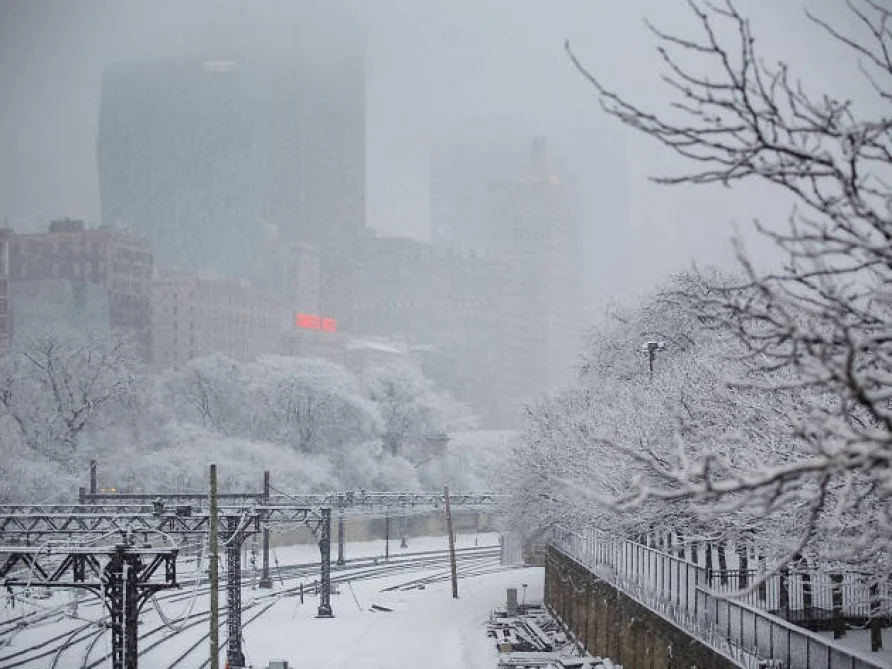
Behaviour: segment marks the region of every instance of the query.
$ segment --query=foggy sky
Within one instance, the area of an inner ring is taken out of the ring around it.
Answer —
[[[729,240],[732,223],[747,231],[754,217],[781,224],[791,204],[784,196],[760,187],[666,189],[647,183],[646,176],[672,171],[679,163],[656,144],[628,133],[600,110],[595,92],[570,65],[562,46],[568,37],[582,60],[608,84],[645,106],[663,110],[670,91],[659,83],[660,61],[642,18],[646,15],[662,27],[696,35],[686,3],[674,0],[447,0],[312,0],[315,10],[328,14],[333,31],[343,21],[369,21],[367,136],[367,222],[382,233],[426,238],[429,234],[428,137],[444,119],[499,113],[515,114],[578,153],[572,157],[593,208],[584,224],[588,270],[598,298],[632,295],[691,262],[726,265],[732,256]],[[101,71],[105,64],[204,53],[215,49],[287,48],[299,0],[151,0],[0,0],[0,213],[16,228],[27,228],[64,215],[100,222],[95,147]],[[815,91],[860,96],[866,89],[854,80],[852,58],[805,19],[800,2],[741,0],[739,7],[752,17],[763,55],[770,61],[785,58]],[[841,2],[810,0],[804,4],[827,18],[845,17]],[[765,243],[746,235],[754,254],[767,255]]]

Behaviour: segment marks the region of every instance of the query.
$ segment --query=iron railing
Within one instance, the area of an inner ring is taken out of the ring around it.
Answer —
[[[722,587],[728,594],[712,588],[713,575],[704,567],[641,543],[616,538],[596,530],[588,530],[585,534],[565,529],[557,529],[552,545],[600,578],[612,583],[626,594],[665,617],[695,637],[748,668],[776,667],[780,669],[888,669],[887,665],[863,656],[814,632],[802,628],[751,603],[730,595],[732,582],[728,580]],[[758,588],[744,598],[758,597]]]
[[[815,570],[785,570],[769,574],[756,570],[729,569],[725,570],[707,570],[707,584],[712,591],[734,593],[733,599],[745,602],[757,608],[777,614],[786,619],[799,623],[811,621],[816,623],[821,616],[828,619],[836,610],[843,619],[859,621],[862,625],[876,613],[875,602],[889,602],[892,597],[892,589],[889,582],[877,583],[870,575],[853,572],[842,572],[834,573]],[[796,618],[796,612],[802,613],[801,620]]]

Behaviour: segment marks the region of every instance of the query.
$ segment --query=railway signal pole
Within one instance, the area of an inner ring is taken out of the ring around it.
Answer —
[[[385,517],[385,563],[389,561],[389,552],[390,530],[390,515],[389,510]]]
[[[209,464],[209,482],[210,486],[209,495],[209,570],[210,592],[210,627],[209,631],[210,657],[210,669],[219,669],[219,640],[218,636],[219,628],[219,598],[218,549],[219,551],[217,524],[218,520],[217,497],[217,473],[215,464]]]

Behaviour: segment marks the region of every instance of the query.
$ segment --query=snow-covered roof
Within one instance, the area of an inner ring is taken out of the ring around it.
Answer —
[[[397,354],[406,354],[407,352],[405,345],[398,343],[389,343],[371,340],[353,339],[347,345],[347,349],[362,350],[374,350]]]

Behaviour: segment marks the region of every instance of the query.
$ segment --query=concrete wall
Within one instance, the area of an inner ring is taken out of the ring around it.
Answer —
[[[594,655],[606,656],[626,669],[734,669],[739,665],[691,636],[668,621],[593,574],[574,560],[551,547],[547,548],[545,579],[545,601],[570,629],[579,643]]]

